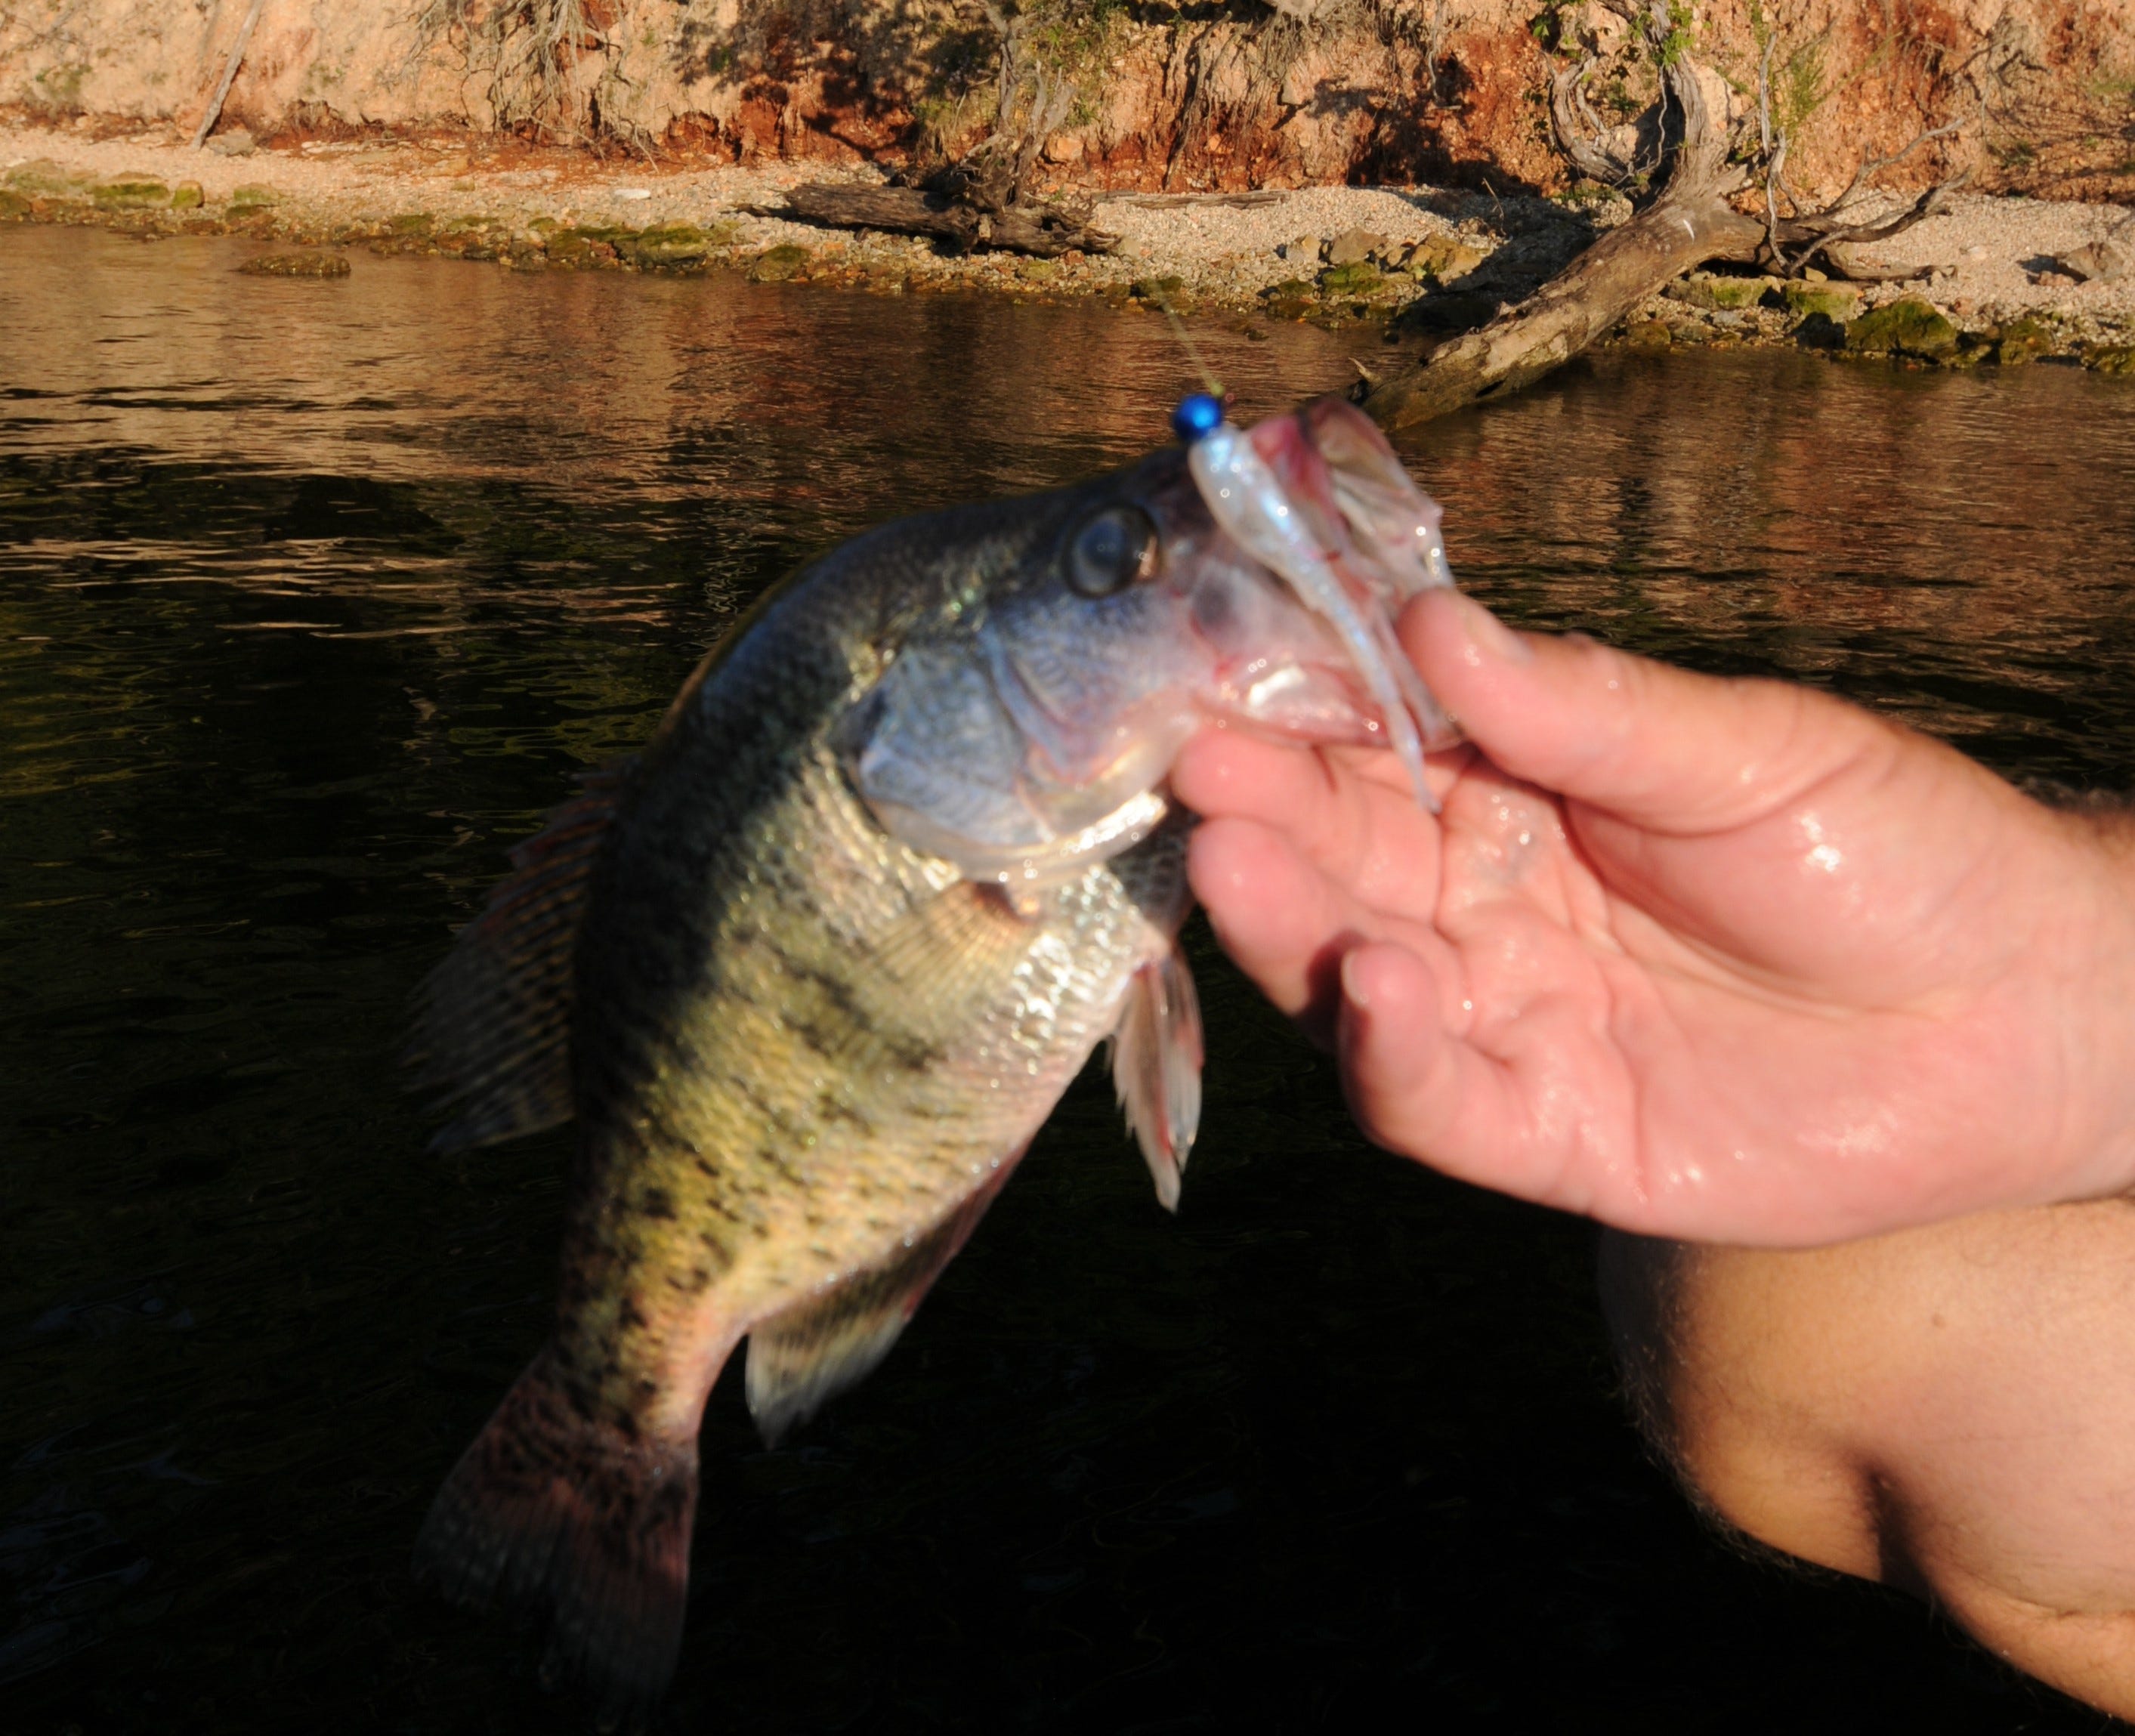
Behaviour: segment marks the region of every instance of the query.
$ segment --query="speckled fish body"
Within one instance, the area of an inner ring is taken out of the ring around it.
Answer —
[[[432,980],[418,1032],[419,1059],[461,1111],[441,1144],[478,1144],[576,1116],[579,1129],[554,1333],[453,1472],[424,1529],[418,1560],[457,1597],[536,1602],[550,1614],[550,1661],[622,1716],[649,1704],[674,1668],[695,1505],[697,1427],[711,1384],[745,1335],[750,1407],[772,1437],[878,1362],[1098,1042],[1113,1038],[1115,1079],[1164,1201],[1173,1205],[1199,1114],[1199,1020],[1175,936],[1186,910],[1184,817],[1163,793],[1170,757],[1210,712],[1319,739],[1377,740],[1383,727],[1334,635],[1217,525],[1176,449],[1087,486],[907,520],[857,539],[794,578],[705,661],[640,758],[559,811]],[[1354,412],[1317,405],[1295,420],[1307,438],[1355,444]],[[1415,493],[1374,434],[1367,458]]]

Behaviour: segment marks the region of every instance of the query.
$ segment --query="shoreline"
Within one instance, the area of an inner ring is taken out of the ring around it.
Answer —
[[[783,162],[762,167],[696,167],[602,160],[578,152],[463,136],[370,143],[312,141],[287,148],[195,151],[160,125],[119,138],[16,124],[0,127],[0,221],[97,226],[148,239],[190,234],[232,235],[270,246],[458,257],[516,269],[742,270],[759,279],[809,282],[884,294],[976,291],[1337,325],[1384,324],[1389,365],[1525,296],[1630,209],[1620,196],[1588,204],[1445,188],[1324,186],[1266,193],[1157,196],[1090,191],[1093,225],[1121,238],[1117,252],[1039,261],[1000,253],[943,255],[926,240],[820,228],[761,212],[803,180],[874,181],[874,172]],[[1612,338],[1647,347],[1682,343],[1867,350],[1961,365],[2058,358],[2135,374],[2135,275],[2081,283],[2051,268],[2054,257],[2104,238],[2129,215],[2122,206],[1958,194],[1948,210],[1873,249],[1881,264],[1918,269],[1910,282],[1862,286],[1692,273],[1634,312]]]

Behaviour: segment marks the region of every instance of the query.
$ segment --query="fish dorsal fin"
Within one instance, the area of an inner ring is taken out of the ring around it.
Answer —
[[[1182,1173],[1198,1130],[1201,1109],[1203,1046],[1201,1018],[1190,968],[1175,942],[1161,960],[1142,966],[1131,984],[1113,1040],[1112,1069],[1116,1095],[1152,1174],[1160,1204],[1175,1212],[1179,1198]]]
[[[888,1259],[757,1323],[750,1332],[746,1373],[746,1399],[762,1438],[772,1444],[835,1395],[860,1381],[887,1356],[932,1284],[969,1237],[1024,1154],[1014,1151],[946,1216],[898,1249]]]
[[[485,1145],[561,1124],[573,1114],[569,1047],[573,955],[595,863],[636,763],[632,757],[581,776],[581,793],[551,812],[542,830],[511,850],[511,872],[494,888],[482,912],[459,932],[453,949],[419,989],[414,1027],[404,1059],[414,1071],[416,1088],[436,1090],[436,1108],[457,1113],[430,1142],[433,1152]]]

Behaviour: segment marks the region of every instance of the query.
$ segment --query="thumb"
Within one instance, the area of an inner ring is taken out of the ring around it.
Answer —
[[[1405,610],[1398,626],[1402,642],[1430,687],[1479,748],[1504,771],[1530,783],[1657,830],[1700,830],[1736,824],[1769,810],[1892,734],[1892,727],[1842,701],[1787,683],[1697,675],[1613,649],[1578,635],[1561,638],[1513,631],[1473,600],[1446,588],[1426,592]]]

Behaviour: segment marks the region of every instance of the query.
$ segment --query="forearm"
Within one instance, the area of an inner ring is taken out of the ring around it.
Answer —
[[[1989,1214],[1831,1249],[1793,1253],[1706,1249],[1611,1236],[1603,1259],[1604,1295],[1642,1419],[1702,1503],[1721,1519],[1773,1547],[1843,1572],[1897,1584],[1936,1599],[1982,1644],[2065,1691],[2125,1717],[2135,1712],[2135,1206],[2111,1202]]]

